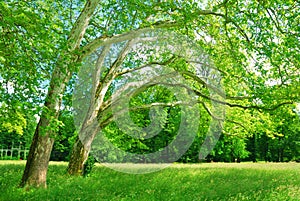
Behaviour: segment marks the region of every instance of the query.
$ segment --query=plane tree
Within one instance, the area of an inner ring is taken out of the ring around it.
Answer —
[[[19,79],[18,84],[25,80],[25,84],[19,84],[20,89],[28,84],[28,88],[44,84],[47,88],[39,121],[36,128],[22,179],[21,186],[46,186],[46,179],[48,163],[54,140],[61,123],[57,120],[65,90],[72,76],[76,73],[86,57],[98,51],[101,60],[101,51],[108,50],[111,45],[123,42],[129,43],[139,35],[158,29],[171,30],[195,40],[210,57],[214,64],[216,72],[220,73],[223,78],[220,82],[224,86],[226,99],[222,101],[213,100],[203,92],[208,92],[209,86],[206,82],[202,82],[203,88],[199,88],[201,81],[192,73],[188,71],[180,71],[184,76],[189,78],[194,93],[199,96],[202,106],[212,118],[219,119],[211,109],[212,102],[217,102],[229,108],[237,107],[242,109],[273,110],[284,104],[290,104],[299,100],[299,25],[298,2],[290,1],[255,1],[251,2],[223,1],[211,1],[206,5],[200,2],[152,2],[138,3],[134,1],[105,1],[87,0],[84,4],[80,1],[63,1],[59,3],[50,1],[22,2],[16,3],[8,1],[1,2],[0,22],[2,35],[1,52],[1,76],[7,80],[13,76],[2,76],[4,70],[23,72],[22,76],[16,74],[13,79]],[[106,75],[110,83],[100,83],[102,88],[109,87],[116,72],[121,57],[116,58],[116,65],[111,65]],[[170,59],[169,65],[178,65],[182,68],[187,63],[194,63],[174,54]],[[44,73],[46,82],[31,82],[32,75],[40,75]],[[24,63],[24,71],[19,70]],[[5,47],[16,45],[11,49]],[[32,72],[27,77],[26,72]]]

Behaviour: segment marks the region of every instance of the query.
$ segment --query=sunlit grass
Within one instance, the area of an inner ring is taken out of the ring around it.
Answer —
[[[160,171],[148,174],[128,174],[115,171],[101,165],[97,165],[90,176],[86,178],[78,177],[71,177],[66,174],[66,163],[60,162],[51,162],[49,167],[48,180],[48,189],[32,189],[29,191],[17,188],[18,182],[20,181],[25,164],[25,161],[0,161],[0,200],[90,200],[178,200],[300,200],[300,163],[252,163],[230,164],[226,163],[194,164],[174,164]],[[152,168],[151,165],[140,165],[146,168]],[[153,168],[158,167],[155,164]]]

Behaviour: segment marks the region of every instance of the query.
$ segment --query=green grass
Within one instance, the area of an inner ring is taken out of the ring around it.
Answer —
[[[58,201],[73,200],[136,200],[140,201],[145,200],[176,200],[180,201],[191,200],[277,200],[300,200],[300,164],[292,163],[260,163],[254,164],[250,163],[232,164],[217,163],[209,164],[193,164],[189,165],[177,164],[157,172],[137,175],[122,173],[115,171],[99,165],[94,168],[91,176],[86,178],[78,177],[71,177],[65,174],[66,163],[51,163],[49,167],[48,178],[48,189],[32,189],[28,191],[17,188],[18,182],[20,181],[25,162],[0,161],[0,200],[6,201],[23,200],[53,200]]]

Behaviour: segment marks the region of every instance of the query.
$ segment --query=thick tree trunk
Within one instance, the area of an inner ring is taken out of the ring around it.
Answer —
[[[30,186],[39,187],[46,187],[46,179],[48,164],[54,141],[55,132],[58,125],[53,125],[58,116],[59,110],[61,103],[62,99],[62,95],[65,89],[67,81],[70,79],[71,73],[68,74],[62,73],[56,69],[53,74],[45,104],[45,108],[42,113],[41,117],[37,126],[35,132],[29,153],[25,169],[21,180],[20,187]]]
[[[72,150],[69,163],[68,166],[68,173],[71,175],[82,175],[83,173],[84,164],[88,157],[89,153],[90,150],[84,147],[84,146],[81,140],[80,140],[78,136]]]
[[[78,49],[83,38],[91,17],[100,1],[94,0],[87,0],[84,8],[75,23],[70,33],[66,49],[62,51],[61,55],[63,55],[58,62],[52,75],[49,90],[46,98],[45,105],[41,118],[37,126],[31,146],[28,158],[21,182],[19,187],[29,186],[42,187],[46,187],[46,179],[48,164],[54,141],[56,128],[55,121],[57,119],[61,104],[62,98],[66,85],[70,79],[73,71],[74,70],[73,65],[77,63],[80,60],[74,51]]]
[[[39,124],[36,129],[31,146],[23,176],[21,182],[20,186],[23,187],[27,185],[29,186],[40,187],[46,187],[46,178],[48,166],[48,164],[54,140],[47,135],[44,136],[40,135],[40,131],[41,127],[40,124],[44,124],[48,120],[44,118],[40,120]]]

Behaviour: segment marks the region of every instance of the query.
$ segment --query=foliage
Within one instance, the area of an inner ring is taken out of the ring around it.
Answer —
[[[22,135],[24,132],[25,127],[26,129],[26,124],[27,122],[24,114],[21,113],[19,108],[18,107],[14,108],[13,109],[3,103],[0,109],[0,110],[2,114],[0,118],[0,122],[2,123],[0,126],[0,132],[6,132],[11,133],[15,132],[17,134]],[[10,113],[9,109],[12,110]]]
[[[295,62],[289,63],[285,60],[279,60],[278,56],[284,52],[289,51],[295,47],[297,37],[296,33],[297,29],[293,24],[289,24],[290,31],[283,31],[279,21],[288,17],[288,13],[274,12],[281,6],[287,7],[298,18],[295,9],[297,3],[273,2],[269,4],[253,2],[243,3],[237,3],[233,1],[226,1],[220,4],[213,1],[208,4],[209,10],[201,10],[202,5],[188,2],[174,3],[165,2],[152,5],[154,9],[152,13],[148,9],[136,11],[134,17],[129,11],[128,16],[118,15],[120,21],[129,22],[139,21],[138,24],[125,23],[125,27],[121,26],[116,29],[117,34],[136,26],[140,29],[139,25],[147,26],[149,22],[138,20],[142,13],[151,13],[150,20],[162,23],[171,22],[186,29],[180,30],[176,27],[169,28],[194,39],[206,51],[207,51],[216,65],[216,69],[223,75],[222,83],[226,92],[226,101],[222,103],[227,106],[227,114],[223,131],[224,138],[219,147],[213,155],[224,154],[223,160],[232,161],[236,158],[240,160],[248,157],[249,152],[246,148],[247,139],[253,138],[257,133],[264,133],[269,137],[282,136],[268,111],[272,111],[285,104],[290,104],[300,99],[296,93],[289,93],[297,91],[299,84],[297,62],[298,64],[297,53],[290,58]],[[132,138],[119,131],[116,124],[112,124],[103,129],[115,146],[134,153],[147,153],[159,150],[162,144],[168,145],[176,130],[167,128],[168,124],[162,125],[164,130],[159,137],[149,140]],[[125,63],[114,67],[105,63],[101,73],[101,78],[94,88],[101,89],[102,83],[112,83],[109,87],[114,88],[113,83],[118,83],[117,69],[128,68],[132,70],[142,62],[137,58],[129,54],[129,59],[119,59],[123,57],[112,55],[108,60],[113,64],[117,60]],[[150,124],[149,109],[141,109],[131,113],[131,119],[139,126],[144,127]],[[169,65],[162,65],[162,68],[170,67],[183,74],[187,71],[193,72],[193,66],[180,57]],[[206,82],[203,87],[192,76],[191,83],[199,92],[199,100],[210,106]],[[130,105],[132,107],[149,104],[148,97],[156,97],[148,90],[139,94],[139,100],[132,101]],[[197,150],[198,146],[194,144],[193,149],[180,160],[187,162],[197,161]],[[118,11],[124,9],[123,5],[135,7],[131,2],[120,2],[119,5],[107,4],[108,8]],[[111,32],[110,23],[114,25],[113,19],[100,31],[103,36],[105,30],[112,39],[115,33]],[[195,141],[201,144],[205,132],[200,131]],[[158,58],[151,55],[150,61],[166,59],[164,54]],[[164,94],[165,102],[171,102],[172,95]],[[170,126],[175,129],[178,124],[178,119],[174,121],[171,115],[170,122],[176,122]],[[112,91],[102,91],[108,95],[104,99],[109,100]],[[291,38],[292,42],[284,44],[285,37]],[[158,96],[149,103],[162,101]],[[209,106],[206,113],[215,118],[213,113],[209,113]],[[272,37],[278,38],[278,41],[272,41]],[[101,111],[100,105],[95,111]],[[119,46],[115,42],[112,47]],[[259,18],[261,23],[255,23]],[[97,101],[92,98],[96,97],[90,97],[92,101]],[[129,131],[131,126],[127,125]],[[195,19],[199,14],[200,18]],[[103,47],[99,52],[104,51]],[[101,112],[97,115],[102,116]]]
[[[299,161],[300,146],[299,143],[299,124],[300,118],[295,108],[286,106],[278,110],[271,113],[272,119],[272,125],[273,123],[275,128],[275,132],[273,135],[270,131],[268,132],[262,130],[261,132],[253,133],[253,137],[248,139],[248,150],[251,151],[252,160],[277,161],[275,162],[292,161]]]
[[[86,177],[90,176],[91,173],[93,168],[94,168],[95,164],[96,161],[94,157],[90,155],[84,165],[83,172],[83,176]]]
[[[39,2],[25,2],[1,1],[0,6],[0,101],[0,133],[2,146],[10,146],[13,142],[17,144],[21,141],[25,147],[30,147],[33,134],[37,125],[37,119],[40,114],[42,103],[44,100],[48,83],[52,68],[57,56],[57,47],[55,43],[62,38],[57,32],[57,23],[61,23],[56,16],[53,8],[50,13],[47,4]],[[11,139],[8,139],[10,134]],[[21,134],[23,136],[16,136]]]
[[[32,138],[36,124],[36,119],[31,112],[25,112],[22,108],[21,103],[18,104],[21,106],[15,105],[14,106],[10,105],[8,106],[3,103],[0,109],[0,148],[10,148],[13,144],[18,147],[20,143],[23,150],[25,147],[28,149],[31,143]]]
[[[57,161],[68,161],[69,159],[69,152],[73,146],[76,135],[75,132],[75,127],[72,112],[65,110],[62,110],[58,119],[63,125],[60,128],[56,137],[56,141],[54,143],[52,152],[50,158],[50,160]]]

